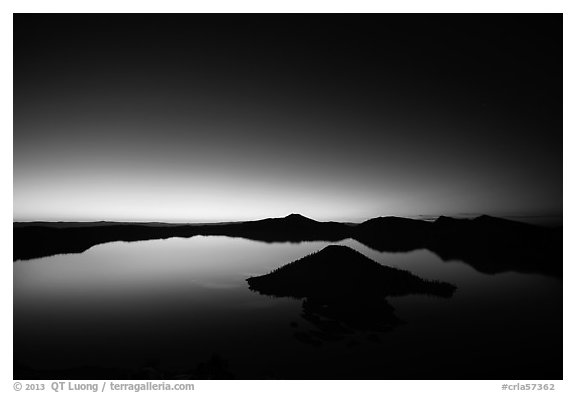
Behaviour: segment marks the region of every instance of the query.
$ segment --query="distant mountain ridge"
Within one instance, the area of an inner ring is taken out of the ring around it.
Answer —
[[[433,222],[392,216],[374,218],[355,225],[337,222],[320,222],[299,214],[294,213],[283,217],[241,222],[205,224],[105,223],[78,223],[67,226],[59,222],[56,226],[43,224],[31,225],[14,224],[14,260],[23,260],[64,253],[80,253],[95,245],[115,241],[130,241],[213,235],[238,237],[267,242],[336,241],[352,238],[380,252],[406,252],[421,249],[427,249],[437,254],[444,260],[461,260],[482,272],[492,274],[504,271],[543,272],[547,274],[562,275],[562,231],[484,215],[473,219],[458,219],[441,216]]]

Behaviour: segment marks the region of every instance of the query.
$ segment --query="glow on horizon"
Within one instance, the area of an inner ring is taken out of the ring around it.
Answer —
[[[541,203],[555,200],[549,196],[555,189],[537,188],[530,182],[512,183],[506,171],[478,175],[472,183],[453,169],[443,171],[429,167],[427,172],[403,166],[400,160],[390,171],[382,163],[374,162],[374,167],[364,166],[351,167],[346,161],[334,161],[329,171],[319,167],[317,160],[302,158],[291,163],[286,159],[282,166],[260,165],[260,161],[223,165],[217,160],[206,159],[200,164],[182,159],[158,167],[147,155],[138,160],[112,154],[102,161],[79,159],[57,161],[61,156],[42,153],[29,160],[24,153],[14,160],[14,194],[13,217],[15,221],[102,221],[219,222],[253,220],[297,213],[321,221],[336,221],[359,222],[378,216],[424,217],[491,214],[496,216],[519,215],[558,215],[553,206]],[[164,151],[163,159],[170,155]]]
[[[285,216],[292,213],[297,213],[319,221],[359,222],[379,216],[397,216],[411,218],[434,218],[441,215],[461,217],[489,214],[498,216],[555,215],[555,211],[531,210],[480,210],[466,211],[458,204],[446,197],[440,198],[434,202],[426,201],[426,197],[418,198],[418,194],[382,193],[388,197],[384,200],[376,190],[354,191],[344,189],[334,195],[334,190],[325,189],[306,194],[279,189],[265,191],[239,192],[233,197],[223,197],[231,193],[225,186],[200,195],[191,191],[169,194],[158,192],[142,193],[126,189],[113,192],[97,191],[91,187],[63,188],[42,189],[29,186],[15,189],[14,206],[14,221],[100,221],[190,223],[243,221]]]

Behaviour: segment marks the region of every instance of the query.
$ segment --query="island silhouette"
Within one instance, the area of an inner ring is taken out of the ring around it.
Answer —
[[[303,299],[303,317],[319,328],[309,333],[300,332],[294,336],[302,341],[317,345],[321,339],[330,341],[357,331],[386,331],[401,322],[395,315],[393,307],[386,301],[387,297],[414,294],[422,294],[450,298],[457,287],[447,283],[435,281],[428,281],[416,276],[410,272],[382,265],[370,259],[359,252],[346,246],[330,245],[321,250],[278,268],[267,274],[246,279],[250,289],[264,295]]]
[[[13,261],[26,260],[60,254],[79,253],[99,244],[117,241],[138,241],[178,237],[187,238],[195,236],[221,236],[236,237],[265,242],[339,241],[350,238],[380,252],[406,252],[421,249],[431,250],[445,261],[458,260],[468,264],[480,272],[491,274],[512,271],[562,276],[562,230],[538,226],[484,215],[473,219],[458,219],[442,216],[432,222],[398,217],[377,217],[358,224],[335,222],[320,222],[298,214],[291,214],[281,218],[269,218],[253,221],[206,224],[123,223],[111,222],[79,223],[55,222],[14,223]]]

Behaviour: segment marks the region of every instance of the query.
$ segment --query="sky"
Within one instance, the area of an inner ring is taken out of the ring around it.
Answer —
[[[360,221],[371,217],[392,215],[409,217],[444,215],[549,216],[562,214],[562,14],[429,14],[254,14],[143,14],[137,15],[15,14],[14,19],[14,220],[85,221],[99,220],[193,222],[243,220],[282,216],[295,212],[320,220]]]

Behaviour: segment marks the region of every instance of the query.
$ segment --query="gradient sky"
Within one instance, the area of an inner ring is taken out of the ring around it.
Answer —
[[[358,15],[31,15],[14,15],[14,220],[222,221],[264,218],[297,212],[319,220],[359,220],[376,216],[456,215],[465,214],[522,215],[556,215],[562,213],[562,15],[528,15]]]

